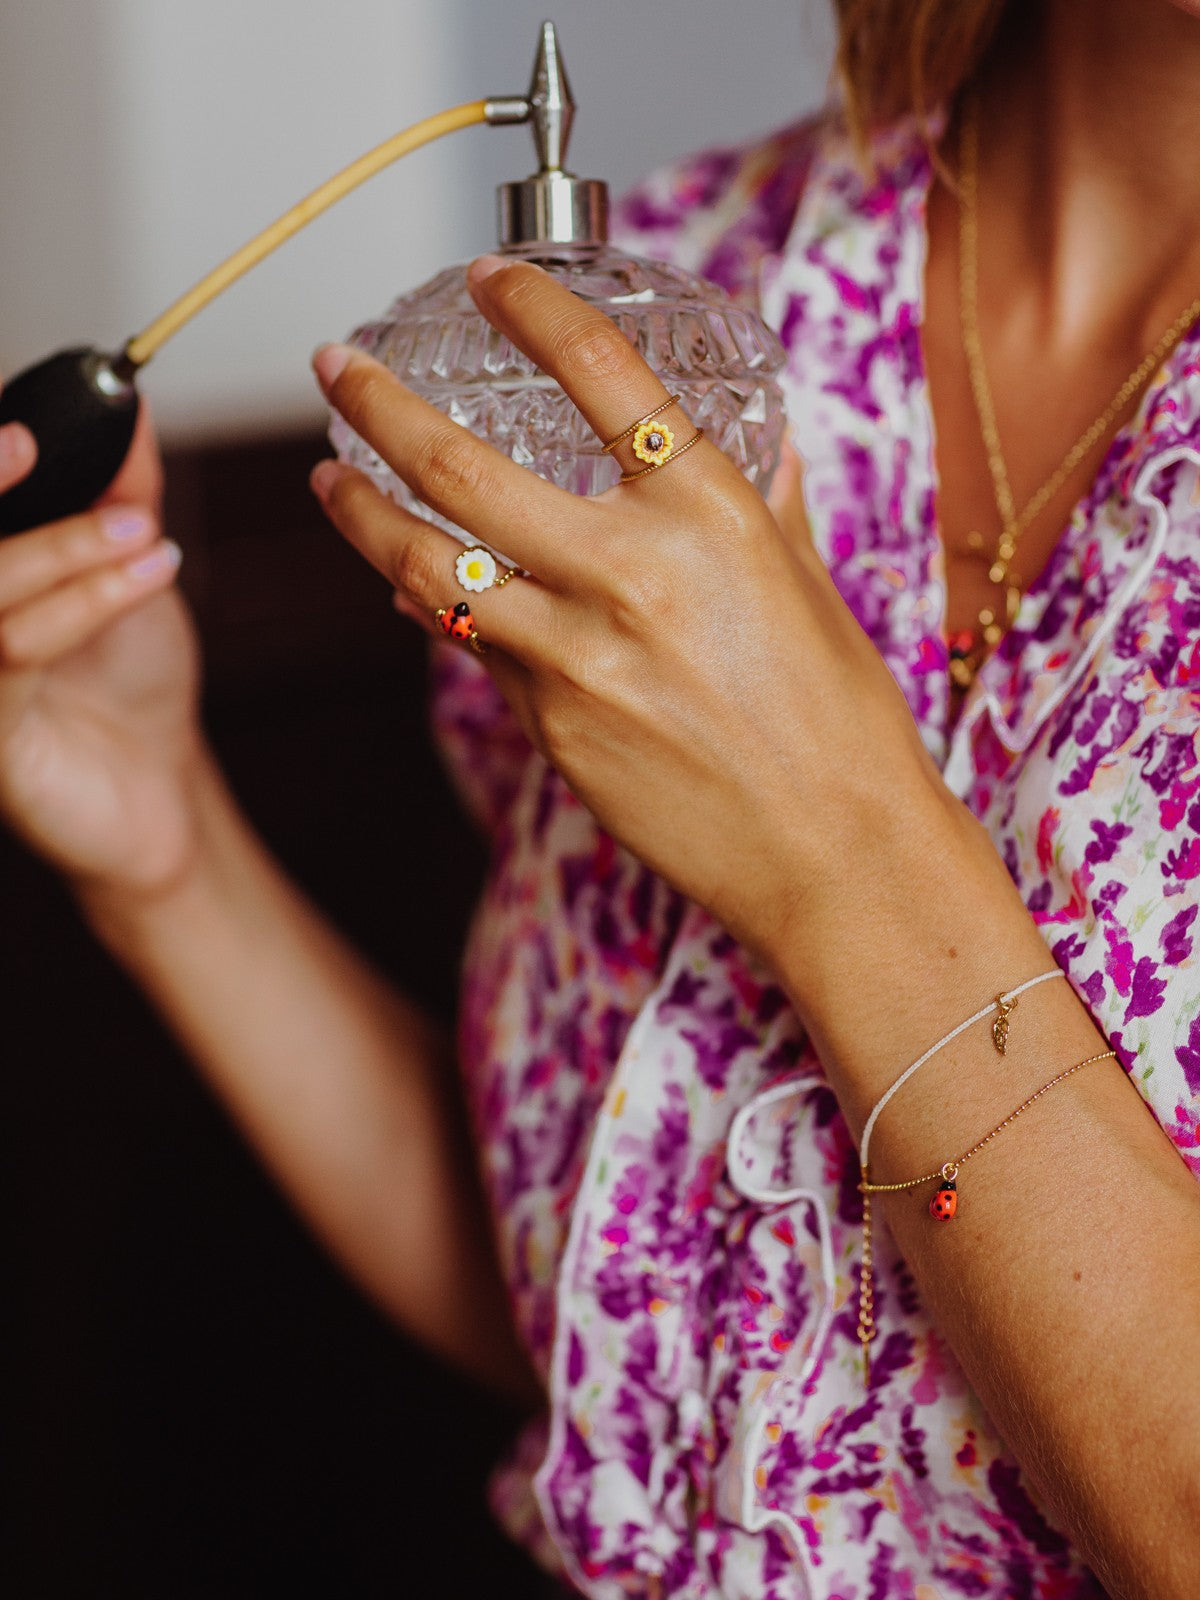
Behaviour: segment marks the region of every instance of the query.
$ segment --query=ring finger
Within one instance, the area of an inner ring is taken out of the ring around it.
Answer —
[[[457,539],[393,503],[355,469],[328,459],[315,467],[310,480],[315,494],[338,531],[390,582],[397,593],[431,620],[440,610],[442,631],[465,643],[476,632],[480,641],[529,661],[542,655],[541,645],[553,628],[562,601],[555,602],[539,582],[522,578],[510,583],[505,573],[516,571],[485,555],[459,566],[465,549]]]

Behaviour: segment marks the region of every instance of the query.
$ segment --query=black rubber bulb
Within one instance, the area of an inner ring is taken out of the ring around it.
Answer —
[[[14,533],[85,510],[112,483],[127,455],[134,432],[140,401],[133,379],[136,369],[126,356],[105,354],[92,348],[75,348],[60,352],[21,372],[0,391],[0,424],[19,421],[28,427],[39,445],[36,467],[25,480],[0,496],[0,536]]]

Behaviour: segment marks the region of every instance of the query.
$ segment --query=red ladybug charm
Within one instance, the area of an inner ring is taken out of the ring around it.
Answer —
[[[938,1220],[950,1220],[957,1214],[957,1197],[956,1174],[950,1174],[944,1171],[941,1185],[930,1203],[930,1215]]]
[[[469,606],[466,602],[459,602],[451,609],[443,609],[438,612],[438,619],[444,632],[452,638],[459,641],[469,640],[475,632],[475,625]]]

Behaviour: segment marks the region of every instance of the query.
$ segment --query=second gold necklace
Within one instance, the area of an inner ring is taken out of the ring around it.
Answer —
[[[1020,536],[1043,510],[1200,315],[1200,296],[1193,300],[1124,381],[1106,407],[1073,444],[1056,469],[1017,513],[998,431],[979,330],[978,287],[978,98],[973,92],[965,99],[960,140],[959,185],[959,273],[961,336],[1001,528],[987,573],[997,592],[994,601],[979,610],[976,626],[949,637],[949,671],[953,686],[964,691],[970,687],[986,655],[1012,626],[1020,607],[1024,583],[1013,568]],[[967,541],[971,551],[983,551],[985,543],[982,533],[972,530]]]

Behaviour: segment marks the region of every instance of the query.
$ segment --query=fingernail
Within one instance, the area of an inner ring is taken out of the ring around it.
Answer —
[[[143,580],[160,576],[168,571],[174,571],[180,564],[183,553],[177,544],[169,540],[163,540],[148,553],[129,565],[126,569],[129,576],[137,580]]]
[[[482,282],[507,265],[512,264],[500,255],[488,254],[475,259],[469,266],[467,276],[469,281],[476,284]]]
[[[0,426],[0,461],[5,465],[19,465],[33,458],[36,452],[36,445],[32,434],[23,424],[15,422]]]
[[[145,511],[129,507],[114,507],[100,513],[101,523],[105,537],[115,542],[130,542],[142,536],[150,529],[151,518]]]
[[[324,503],[334,483],[341,475],[344,470],[341,463],[332,459],[326,459],[319,462],[310,473],[310,487],[319,500]]]
[[[353,353],[351,348],[341,344],[331,343],[320,346],[314,353],[312,360],[312,366],[323,388],[328,391],[335,383],[349,361]]]

